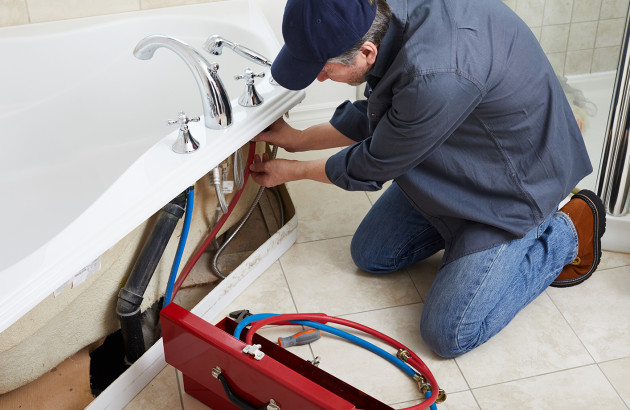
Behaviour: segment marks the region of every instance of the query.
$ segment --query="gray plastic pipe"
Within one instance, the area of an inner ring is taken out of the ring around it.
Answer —
[[[142,322],[141,304],[143,300],[144,294],[179,220],[185,214],[186,197],[184,192],[163,207],[159,214],[149,237],[145,243],[124,286],[119,292],[116,311],[121,327],[126,361],[133,364],[146,350]]]

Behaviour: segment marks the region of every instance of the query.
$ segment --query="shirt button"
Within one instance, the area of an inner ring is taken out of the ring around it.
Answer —
[[[376,113],[372,112],[371,114],[370,112],[370,116],[373,118],[375,118],[377,116]]]

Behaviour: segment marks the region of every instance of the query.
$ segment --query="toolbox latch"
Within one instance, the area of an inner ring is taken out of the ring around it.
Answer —
[[[261,360],[264,356],[265,354],[260,350],[261,346],[260,344],[255,344],[253,345],[248,345],[243,349],[243,353],[249,354],[253,356],[256,360]]]
[[[270,399],[270,401],[268,405],[267,406],[267,410],[281,410],[279,406],[276,403],[274,399]]]

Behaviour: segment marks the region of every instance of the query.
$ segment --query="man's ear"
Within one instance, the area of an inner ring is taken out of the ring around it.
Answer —
[[[365,41],[367,42],[364,42],[360,49],[360,52],[364,57],[367,63],[370,65],[374,64],[378,53],[378,47],[374,43],[370,41]]]

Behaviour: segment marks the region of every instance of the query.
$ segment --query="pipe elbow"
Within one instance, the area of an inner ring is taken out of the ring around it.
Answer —
[[[122,320],[139,314],[142,301],[143,301],[143,296],[135,293],[123,287],[119,292],[118,297],[116,312],[119,319]]]

